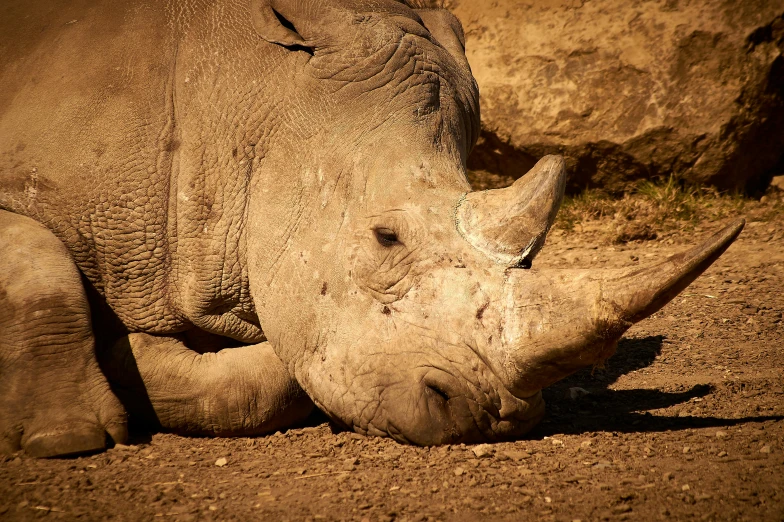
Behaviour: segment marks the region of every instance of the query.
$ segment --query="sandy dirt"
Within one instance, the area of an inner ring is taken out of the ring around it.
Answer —
[[[784,520],[784,216],[757,222],[753,215],[740,239],[708,272],[658,314],[630,329],[604,370],[584,370],[544,392],[549,406],[545,420],[523,440],[479,446],[407,447],[387,439],[367,438],[336,429],[317,416],[305,427],[258,438],[219,439],[185,438],[169,434],[136,435],[129,446],[118,447],[101,454],[72,459],[32,460],[22,455],[0,458],[0,520],[56,519],[173,520],[561,520]],[[694,231],[664,235],[655,241],[610,245],[600,227],[555,232],[535,266],[619,267],[661,259],[719,228],[722,223],[703,223]]]

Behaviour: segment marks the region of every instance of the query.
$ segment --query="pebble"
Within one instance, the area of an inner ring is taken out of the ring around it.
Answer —
[[[454,469],[454,474],[459,477],[465,473],[465,471],[462,467],[458,467]]]
[[[725,439],[729,437],[729,434],[725,431],[720,430],[715,433],[716,438],[721,439]]]
[[[226,466],[228,462],[226,458],[224,457],[220,457],[222,458],[218,458],[215,462],[215,466],[222,467]]]
[[[665,472],[662,477],[663,477],[663,480],[667,481],[673,479],[673,474],[670,472]]]
[[[690,490],[690,486],[688,484],[684,484],[681,488],[681,490],[685,492]]]
[[[585,440],[580,443],[580,447],[585,448],[589,447],[592,445],[592,441],[590,440]]]
[[[481,444],[473,447],[472,450],[476,458],[488,458],[492,456],[494,451],[491,445],[487,444]]]
[[[772,453],[772,449],[771,446],[767,445],[765,445],[761,447],[759,451],[761,453],[768,454]]]
[[[504,453],[508,458],[515,461],[519,461],[527,459],[531,457],[530,453],[526,451],[512,450],[506,450]]]
[[[570,387],[567,392],[566,397],[572,400],[575,400],[585,395],[591,394],[590,392],[580,387]]]
[[[684,455],[690,453],[691,450],[690,446],[684,446],[682,451]]]

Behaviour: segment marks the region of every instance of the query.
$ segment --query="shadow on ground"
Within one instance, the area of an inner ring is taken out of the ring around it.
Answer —
[[[669,392],[653,389],[613,390],[608,387],[623,375],[650,366],[661,352],[664,336],[653,336],[640,339],[622,339],[617,351],[604,369],[585,369],[545,390],[543,394],[548,406],[548,415],[529,435],[532,439],[557,434],[576,434],[593,431],[640,432],[659,432],[711,427],[728,427],[746,423],[782,420],[784,416],[747,416],[736,418],[726,418],[683,415],[664,416],[650,414],[646,410],[669,408],[711,394],[715,388],[709,384],[698,384],[684,391]],[[586,387],[589,382],[590,394],[571,398],[569,389]]]

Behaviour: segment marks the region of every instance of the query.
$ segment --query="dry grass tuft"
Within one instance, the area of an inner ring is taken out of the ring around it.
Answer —
[[[566,197],[554,225],[554,229],[569,232],[592,222],[601,222],[609,225],[611,242],[622,243],[655,239],[673,230],[688,231],[704,221],[716,221],[754,211],[756,219],[769,219],[784,209],[784,199],[781,192],[772,190],[762,203],[739,194],[723,193],[709,187],[686,186],[671,177],[663,182],[642,182],[633,190],[620,198],[615,198],[597,190],[588,190],[575,197]]]

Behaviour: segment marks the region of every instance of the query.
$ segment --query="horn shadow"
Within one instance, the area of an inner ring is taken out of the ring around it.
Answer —
[[[637,339],[622,339],[619,343],[619,348],[605,369],[596,371],[586,368],[543,390],[548,413],[544,420],[524,437],[534,439],[561,434],[580,434],[600,431],[605,432],[634,433],[676,431],[689,429],[730,427],[747,423],[784,420],[783,415],[766,415],[725,418],[713,416],[696,416],[683,409],[675,415],[652,415],[648,410],[668,408],[706,397],[719,391],[713,384],[696,384],[677,391],[667,392],[656,389],[613,390],[609,387],[622,376],[650,366],[661,353],[666,338],[662,336],[651,336]],[[575,400],[568,398],[569,388],[587,386],[590,393]]]

